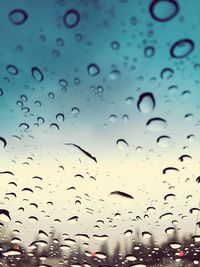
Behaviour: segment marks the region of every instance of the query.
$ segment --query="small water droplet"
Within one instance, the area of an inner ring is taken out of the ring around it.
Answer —
[[[165,68],[161,71],[160,76],[163,80],[167,80],[173,77],[174,75],[174,70],[170,68]]]
[[[19,72],[16,66],[12,65],[7,65],[6,69],[9,74],[13,75],[17,75]]]
[[[88,65],[87,70],[89,75],[91,76],[95,76],[99,74],[100,73],[100,69],[99,66],[93,63],[92,63]]]
[[[120,45],[119,42],[115,41],[114,40],[111,44],[111,48],[115,51],[116,51],[120,49]]]
[[[161,118],[157,117],[158,118],[153,118],[147,121],[146,125],[149,130],[153,132],[159,132],[164,131],[167,126],[167,124],[166,120],[165,120]]]
[[[76,116],[77,115],[80,113],[80,109],[77,107],[73,107],[71,111],[72,114]]]
[[[55,98],[55,94],[53,92],[49,92],[48,95],[48,96],[50,99],[54,99]]]
[[[153,46],[149,46],[144,49],[144,54],[146,58],[150,58],[154,56],[155,54],[155,48]]]

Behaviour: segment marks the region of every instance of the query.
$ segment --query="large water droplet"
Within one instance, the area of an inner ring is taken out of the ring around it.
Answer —
[[[152,93],[148,92],[144,92],[146,93],[141,94],[139,98],[137,103],[137,107],[139,111],[145,114],[150,113],[155,107],[155,99]]]
[[[170,55],[174,58],[180,58],[178,59],[186,57],[193,51],[195,46],[193,41],[190,39],[182,39],[178,41],[173,44],[170,49]]]
[[[17,25],[21,25],[25,23],[25,22],[28,18],[28,14],[26,13],[27,12],[21,9],[15,9],[13,10],[9,13],[9,18],[12,24]]]
[[[178,14],[179,10],[179,5],[177,1],[173,0],[152,0],[149,9],[149,11],[153,19],[160,22],[164,22],[168,21],[172,19]]]

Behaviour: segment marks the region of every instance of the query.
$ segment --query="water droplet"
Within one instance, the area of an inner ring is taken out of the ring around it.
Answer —
[[[126,100],[126,104],[129,105],[133,104],[134,100],[134,98],[132,97],[127,97]]]
[[[55,98],[55,94],[53,92],[49,92],[48,95],[48,96],[50,99],[54,99]]]
[[[148,92],[144,92],[146,93],[141,94],[137,102],[137,107],[139,111],[145,114],[147,114],[154,110],[156,104],[155,99],[152,93]]]
[[[40,82],[44,80],[44,77],[42,71],[37,67],[33,67],[31,70],[32,76],[35,81]]]
[[[29,125],[26,123],[21,123],[19,126],[19,128],[23,129],[21,130],[25,130],[29,129]]]
[[[16,66],[12,65],[7,65],[6,70],[7,70],[9,74],[13,75],[17,75],[19,72]]]
[[[59,122],[63,122],[65,119],[65,117],[63,113],[58,113],[56,116],[57,121]]]
[[[59,81],[59,85],[62,87],[67,87],[68,86],[68,82],[64,79],[60,79]]]
[[[172,219],[170,218],[173,217],[173,214],[168,212],[169,213],[162,214],[159,218],[162,220]]]
[[[137,259],[137,257],[131,254],[127,254],[129,255],[126,255],[126,260],[131,261],[136,261]]]
[[[171,0],[153,0],[150,5],[149,8],[150,15],[151,15],[153,19],[159,22],[164,22],[168,21],[172,19],[178,14],[179,10],[179,5],[177,1]]]
[[[59,130],[59,128],[58,124],[54,123],[51,123],[50,126],[51,129],[55,130]]]
[[[111,48],[116,51],[120,49],[120,45],[119,42],[115,41],[114,40],[111,44]]]
[[[142,232],[142,237],[147,238],[151,238],[152,234],[146,231],[144,232]]]
[[[137,263],[137,264],[130,265],[129,267],[147,267],[147,265],[141,263]],[[135,246],[135,248],[136,248],[136,247]]]
[[[66,27],[69,28],[73,28],[77,26],[79,24],[80,20],[80,15],[78,11],[74,9],[69,9],[71,10],[66,11],[63,17],[63,21]]]
[[[165,148],[169,146],[171,139],[169,136],[161,135],[163,136],[158,137],[157,142],[157,144],[161,147]]]
[[[173,77],[174,75],[174,70],[170,68],[165,68],[161,71],[160,76],[163,80],[167,80]]]
[[[114,121],[115,123],[117,119],[117,115],[113,114],[112,113],[109,117],[109,121],[113,123]]]
[[[170,94],[173,94],[177,93],[178,89],[178,87],[176,85],[172,85],[168,87],[168,90]]]
[[[187,90],[186,90],[182,92],[182,97],[186,99],[190,97],[191,95],[191,91]]]
[[[200,235],[196,235],[191,238],[196,242],[200,242]]]
[[[185,155],[181,155],[179,158],[180,161],[183,162],[193,159],[192,158],[190,155],[183,154]]]
[[[170,172],[174,173],[175,172],[179,171],[179,169],[174,167],[167,167],[163,169],[163,174],[166,174]]]
[[[95,76],[99,74],[100,73],[100,69],[99,66],[93,63],[91,64],[89,64],[87,68],[88,74],[91,76]]]
[[[175,199],[175,195],[171,193],[166,195],[165,194],[164,200],[166,201],[170,201]]]
[[[79,238],[83,241],[87,241],[91,238],[86,234],[76,234],[75,236]]]
[[[21,255],[21,252],[18,250],[11,249],[7,250],[8,251],[1,253],[4,254],[2,255],[6,257],[13,256],[17,256]]]
[[[105,241],[108,239],[108,235],[93,235],[93,237],[95,240],[104,242]]]
[[[38,218],[34,216],[30,216],[29,219],[29,220],[31,223],[35,223],[38,222]]]
[[[0,87],[0,96],[3,96],[3,91]]]
[[[46,120],[42,117],[38,117],[37,120],[38,123],[43,124],[45,121]]]
[[[111,70],[111,71],[109,75],[110,80],[115,81],[113,80],[117,80],[121,75],[121,72],[119,70],[115,69]]]
[[[175,249],[179,249],[181,246],[181,244],[177,242],[172,242],[168,245],[172,248]]]
[[[39,230],[39,234],[38,232],[40,238],[43,239],[48,238],[48,234],[42,230]]]
[[[7,222],[11,220],[11,218],[9,213],[10,212],[4,209],[0,209],[0,221],[2,221]]]
[[[122,139],[118,139],[116,142],[117,145],[119,149],[123,150],[127,148],[128,146],[129,148],[129,144],[125,141],[127,140]]]
[[[18,100],[16,103],[17,106],[19,107],[23,107],[23,102]]]
[[[166,234],[172,234],[176,231],[175,230],[173,227],[169,227],[165,229]]]
[[[126,114],[124,114],[122,118],[123,118],[123,120],[125,123],[129,121],[129,116]]]
[[[71,109],[71,113],[76,116],[80,113],[80,109],[78,107],[74,107]]]
[[[35,106],[40,107],[42,105],[40,101],[36,100],[37,101],[34,101]]]
[[[150,131],[157,132],[159,132],[164,131],[167,125],[167,124],[166,120],[165,120],[161,118],[157,117],[158,118],[153,118],[147,121],[146,125]]]
[[[56,44],[61,47],[65,46],[64,45],[64,40],[61,38],[57,38],[56,40]]]
[[[28,97],[25,95],[21,95],[20,98],[23,102],[27,102],[28,101]]]
[[[195,46],[193,41],[190,39],[182,39],[178,41],[173,44],[170,49],[170,54],[173,58],[177,58],[180,59],[188,56],[193,51]]]
[[[104,253],[100,252],[96,252],[95,255],[95,256],[100,259],[104,259],[108,256]]]
[[[78,222],[78,216],[74,216],[68,219],[68,221],[69,223],[74,224]]]
[[[12,10],[9,14],[9,20],[10,20],[12,24],[17,25],[21,25],[25,23],[28,18],[28,15],[25,10],[19,9],[16,9]]]
[[[151,46],[149,46],[144,49],[144,54],[146,58],[150,58],[154,56],[155,54],[155,48]]]
[[[60,52],[56,49],[55,49],[52,51],[52,55],[55,57],[59,57],[60,56]]]
[[[200,70],[200,64],[198,63],[194,64],[195,71],[196,70]]]

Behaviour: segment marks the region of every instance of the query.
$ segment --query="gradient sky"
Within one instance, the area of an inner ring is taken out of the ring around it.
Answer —
[[[199,115],[200,101],[200,52],[199,37],[200,19],[199,15],[200,1],[177,0],[179,9],[174,17],[165,22],[159,21],[152,17],[149,8],[152,1],[142,0],[86,0],[72,1],[56,0],[14,1],[8,0],[2,2],[0,13],[0,31],[1,35],[0,56],[1,77],[0,84],[3,94],[0,98],[0,108],[1,116],[0,136],[6,139],[8,145],[4,148],[0,140],[0,171],[12,171],[14,176],[1,174],[1,208],[10,211],[11,221],[5,224],[5,228],[21,230],[19,236],[24,244],[29,244],[40,229],[48,232],[52,226],[59,232],[68,234],[72,237],[76,234],[84,233],[89,235],[91,248],[100,242],[94,240],[93,235],[106,235],[117,238],[123,238],[125,231],[129,229],[149,232],[156,235],[156,241],[164,240],[167,236],[164,230],[169,227],[178,227],[181,235],[195,234],[195,224],[197,220],[197,212],[190,213],[190,209],[199,207],[199,184],[195,181],[199,174],[200,124]],[[154,11],[157,16],[163,19],[174,12],[174,4],[164,1],[155,1]],[[70,29],[64,22],[65,13],[72,9],[80,14],[80,22]],[[108,196],[112,191],[121,191],[131,195],[135,199],[126,199],[120,196]],[[10,13],[20,9],[28,14],[27,20],[23,23],[16,25],[16,21],[21,21],[22,15]],[[43,74],[44,79],[40,81],[32,75],[31,70],[35,67],[39,68]],[[75,147],[65,143],[73,143],[78,145],[97,159],[97,163]],[[94,76],[88,73],[89,64],[96,64],[100,72]],[[143,93],[151,93],[155,101],[147,97],[138,107],[138,101]],[[155,122],[148,127],[148,121],[153,118],[162,118],[166,123]],[[161,215],[168,212],[174,213],[171,217],[165,220],[160,219]],[[78,222],[71,224],[67,219],[78,215]],[[38,222],[30,224],[29,216],[37,216]],[[17,75],[13,75],[9,65],[17,67]],[[173,167],[179,170],[163,172],[166,167]],[[105,224],[95,227],[97,220],[103,220]],[[165,196],[171,193],[176,197],[165,200]],[[22,191],[23,188],[31,188],[33,193]],[[67,85],[62,87],[60,79],[65,79]],[[175,58],[169,53],[174,45]],[[146,208],[154,206],[156,211],[150,212]],[[35,209],[29,203],[36,203],[39,207]],[[41,176],[43,180],[33,179],[34,176]],[[23,123],[29,125],[28,129],[23,129]],[[190,155],[182,160],[179,159],[182,155]],[[75,205],[76,200],[81,200],[81,205]],[[117,144],[119,138],[126,141]],[[8,182],[15,182],[18,187],[14,186]],[[54,206],[47,204],[48,200],[52,202]],[[14,192],[17,196],[6,195]],[[187,40],[175,45],[179,40]],[[66,190],[73,186],[76,190]],[[56,223],[54,219],[59,219],[61,223]],[[21,221],[21,226],[15,223]],[[18,210],[22,206],[24,211]],[[177,220],[176,225],[171,222]]]

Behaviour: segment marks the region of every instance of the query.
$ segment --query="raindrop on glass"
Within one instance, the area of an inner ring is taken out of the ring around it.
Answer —
[[[95,76],[99,74],[100,73],[100,69],[98,65],[91,63],[93,64],[89,64],[87,68],[88,74],[91,76]]]
[[[151,17],[155,20],[159,22],[164,22],[168,21],[172,19],[178,14],[179,10],[179,6],[178,1],[172,0],[152,0],[150,6],[149,5],[149,10]]]
[[[71,10],[66,11],[63,17],[63,21],[66,27],[69,28],[73,28],[77,26],[79,24],[80,20],[80,15],[78,11],[74,9],[69,9]]]
[[[37,67],[33,67],[31,70],[32,76],[35,81],[40,82],[44,80],[44,77],[42,71]]]
[[[28,15],[26,11],[21,9],[16,9],[12,10],[9,14],[9,19],[12,24],[17,25],[21,25],[25,23],[28,18]]]
[[[170,49],[170,53],[171,57],[179,59],[186,57],[190,54],[191,54],[194,49],[195,46],[193,41],[190,39],[181,39],[173,44]]]
[[[167,126],[167,124],[166,120],[165,120],[161,118],[157,117],[158,118],[153,118],[147,121],[146,125],[149,130],[153,132],[159,132],[164,131]]]
[[[146,93],[141,94],[137,102],[137,107],[139,111],[145,114],[147,114],[153,111],[155,107],[156,104],[155,99],[152,93],[148,92],[144,92]]]

